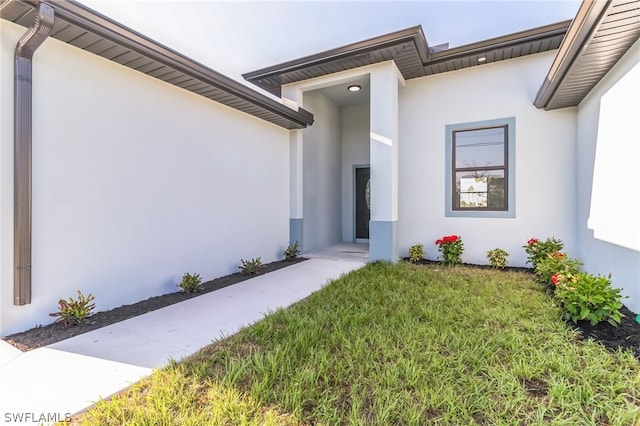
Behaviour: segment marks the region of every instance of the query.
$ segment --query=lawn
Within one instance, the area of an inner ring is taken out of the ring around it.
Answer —
[[[208,346],[186,361],[175,362],[113,398],[98,403],[77,421],[84,424],[187,425],[219,424],[238,425],[360,424],[409,425],[436,424],[492,424],[633,425],[640,420],[640,363],[628,352],[613,353],[591,341],[584,342],[560,320],[561,313],[531,274],[460,267],[417,266],[405,263],[396,265],[372,264],[342,277],[293,307],[278,311],[236,335]]]

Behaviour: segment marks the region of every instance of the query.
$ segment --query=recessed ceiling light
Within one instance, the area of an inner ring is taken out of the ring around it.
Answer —
[[[348,86],[348,90],[351,92],[357,92],[361,90],[361,86],[355,84],[353,85]]]
[[[477,60],[479,63],[485,62],[488,59],[484,56],[479,57]]]

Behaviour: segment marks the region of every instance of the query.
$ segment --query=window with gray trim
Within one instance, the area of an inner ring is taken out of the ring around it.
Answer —
[[[446,126],[447,138],[447,167],[446,216],[487,217],[515,217],[513,206],[515,201],[513,159],[515,118],[506,118],[481,122],[459,124]]]
[[[508,205],[505,177],[507,173],[507,138],[508,130],[506,126],[453,131],[452,137],[453,151],[453,157],[452,178],[455,182],[455,190],[452,194],[452,209],[457,210],[467,209],[500,210],[506,210]]]

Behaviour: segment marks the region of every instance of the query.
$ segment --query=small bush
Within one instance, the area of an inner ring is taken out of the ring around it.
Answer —
[[[527,245],[523,246],[528,256],[526,264],[531,264],[534,269],[539,262],[545,260],[548,254],[561,251],[565,244],[560,240],[552,237],[544,241],[541,241],[535,238],[528,239]]]
[[[65,326],[70,325],[77,325],[81,324],[90,316],[95,304],[91,302],[96,298],[90,293],[86,298],[78,289],[78,299],[69,298],[68,300],[60,299],[58,303],[58,312],[50,314],[50,316],[57,317],[56,322],[61,322],[65,324]]]
[[[571,274],[575,275],[579,272],[582,265],[582,262],[577,259],[569,258],[566,253],[556,251],[552,253],[547,253],[543,260],[538,261],[534,270],[540,282],[549,287],[553,284],[553,278],[554,274],[558,274],[562,275]]]
[[[620,311],[622,304],[621,290],[612,287],[610,277],[596,276],[585,273],[575,274],[558,274],[553,277],[556,285],[555,296],[565,310],[564,318],[575,323],[579,320],[589,320],[592,326],[602,321],[606,321],[616,327],[620,322],[622,315]]]
[[[448,236],[445,236],[435,241],[435,243],[441,253],[440,257],[444,266],[453,266],[462,263],[461,258],[464,249],[462,241],[460,237],[455,235]]]
[[[495,248],[487,252],[487,258],[492,266],[496,268],[503,268],[507,266],[507,260],[509,253],[504,250],[500,248]]]
[[[181,281],[177,286],[181,288],[184,293],[192,293],[197,292],[202,290],[202,280],[199,274],[192,275],[189,273],[185,273]]]
[[[258,274],[259,270],[263,268],[264,266],[262,262],[260,257],[248,260],[241,259],[242,264],[243,265],[239,267],[242,272],[247,274],[252,275]]]
[[[300,254],[300,250],[299,243],[297,240],[295,243],[291,244],[284,250],[283,255],[284,259],[288,261],[292,261],[296,260],[299,256]]]
[[[417,263],[421,261],[424,257],[423,244],[418,244],[411,246],[409,249],[409,258],[410,262],[415,263]]]

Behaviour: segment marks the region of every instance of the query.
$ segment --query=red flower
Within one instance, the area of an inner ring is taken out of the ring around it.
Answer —
[[[536,238],[532,238],[527,241],[528,246],[529,245],[531,245],[537,243],[537,239]]]
[[[555,273],[551,278],[552,283],[557,286],[559,277],[558,273]]]
[[[445,236],[440,239],[436,240],[435,243],[437,245],[441,245],[447,243],[452,243],[456,242],[459,238],[457,235],[447,235],[449,236]]]

